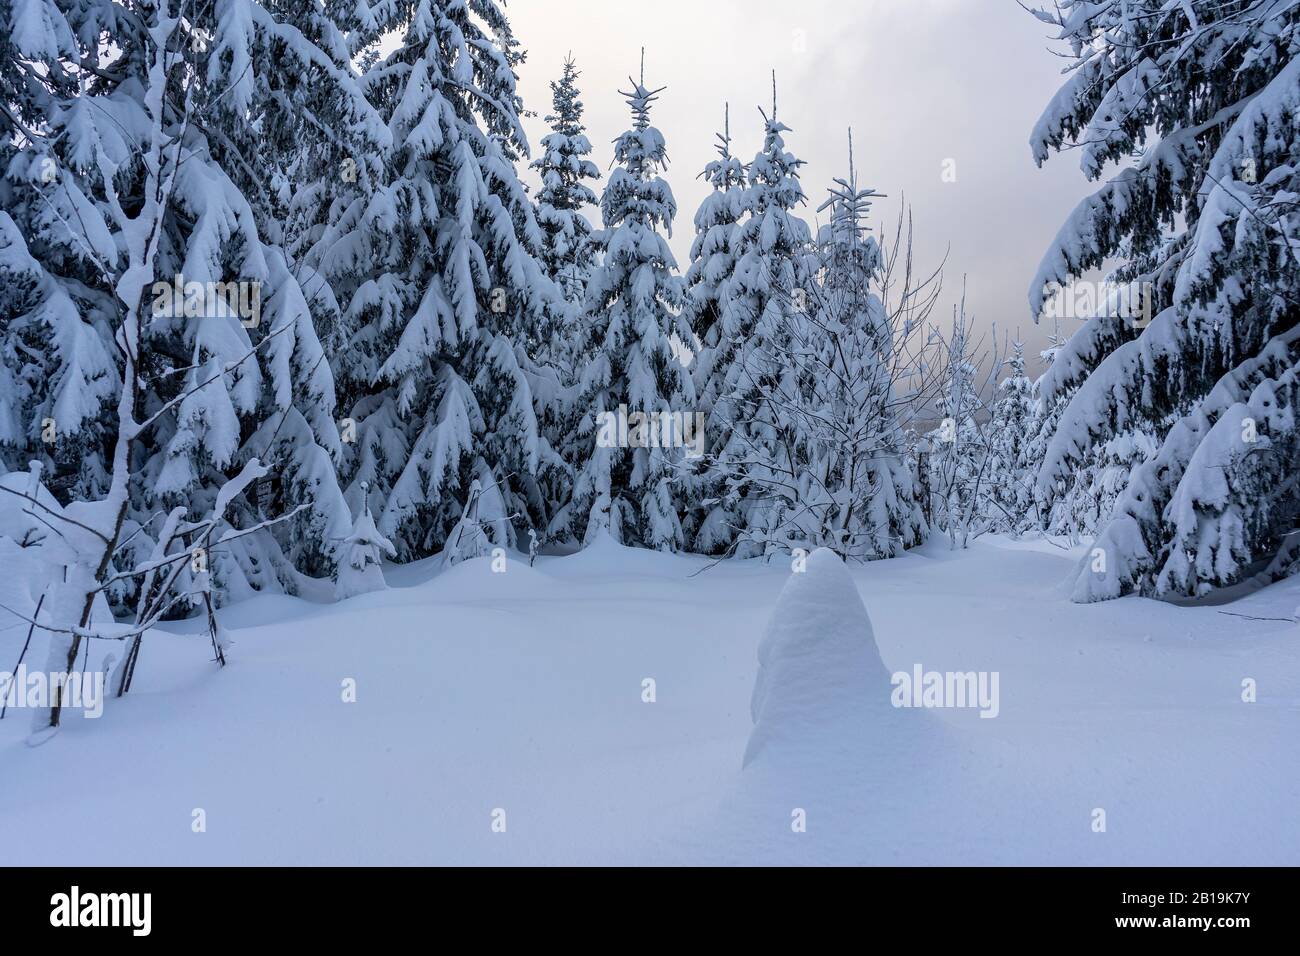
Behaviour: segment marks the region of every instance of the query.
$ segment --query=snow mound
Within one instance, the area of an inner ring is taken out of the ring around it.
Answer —
[[[627,575],[678,579],[697,572],[709,562],[699,556],[679,553],[662,552],[642,547],[631,547],[619,542],[607,529],[601,528],[595,532],[582,549],[553,564],[554,572],[571,577],[602,578]]]
[[[410,596],[417,601],[445,601],[460,602],[480,600],[493,604],[505,600],[546,598],[554,593],[555,583],[548,574],[536,567],[529,567],[527,555],[512,549],[503,549],[501,553],[467,559],[439,571],[429,580],[414,587],[431,590],[415,592]],[[400,588],[398,594],[390,593],[389,601],[401,601]]]
[[[818,549],[807,559],[806,570],[792,574],[780,594],[758,651],[759,668],[750,704],[754,724],[744,756],[745,767],[768,750],[787,748],[806,750],[827,742],[832,745],[860,743],[864,732],[878,731],[897,722],[897,714],[890,701],[892,679],[878,651],[869,615],[842,560],[830,550]]]

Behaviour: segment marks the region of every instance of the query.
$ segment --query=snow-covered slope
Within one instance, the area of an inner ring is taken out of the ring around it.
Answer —
[[[1097,605],[1072,605],[1059,587],[1072,565],[1067,555],[982,540],[964,554],[933,544],[898,559],[841,569],[814,555],[808,574],[792,575],[788,564],[724,563],[624,549],[608,541],[573,557],[511,562],[502,574],[483,558],[422,579],[417,567],[388,573],[394,588],[333,605],[269,595],[221,611],[234,643],[224,672],[211,665],[207,639],[182,624],[145,642],[133,691],[95,720],[73,719],[43,747],[26,747],[27,718],[0,721],[0,844],[11,863],[576,863],[580,862],[1151,863],[1300,863],[1300,734],[1300,629],[1291,620],[1300,601],[1300,582],[1275,585],[1227,608],[1180,608],[1132,597]],[[1000,672],[1000,714],[882,706],[890,672],[924,669]],[[761,637],[787,583],[765,663],[757,729],[750,713]],[[16,657],[21,632],[0,631],[0,670]],[[795,706],[824,681],[826,708]],[[809,633],[822,634],[825,653],[802,654]],[[1241,701],[1244,678],[1258,681],[1258,702]],[[1095,809],[1106,811],[1106,832],[1093,832]],[[747,767],[742,760],[751,737],[761,743]],[[203,809],[206,832],[193,832],[194,810]],[[343,702],[348,679],[355,681],[356,703]]]

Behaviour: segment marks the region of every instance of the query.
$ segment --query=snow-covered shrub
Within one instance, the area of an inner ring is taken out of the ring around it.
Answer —
[[[498,491],[493,485],[484,486],[477,477],[471,484],[465,507],[461,517],[449,535],[441,556],[443,567],[450,567],[462,562],[487,555],[495,548],[504,546],[506,539],[505,528],[508,523],[504,510],[504,504]],[[530,529],[530,549],[536,534]]]
[[[397,551],[391,542],[378,531],[362,488],[363,496],[362,508],[354,522],[351,532],[344,541],[336,574],[335,598],[341,600],[387,588],[382,569],[383,554],[394,557]]]
[[[75,565],[85,532],[76,525],[88,514],[86,506],[75,503],[65,509],[42,483],[42,463],[33,462],[29,471],[0,474],[0,618],[0,672],[15,674],[20,664],[32,672],[63,673],[79,668],[104,672],[105,683],[121,655],[117,642],[83,642],[80,655],[70,655],[70,636],[34,626],[33,621],[66,626],[82,609],[74,604],[87,598],[85,592],[77,590],[76,575],[68,573],[69,565]],[[90,626],[111,627],[114,619],[104,593],[95,594],[85,617]],[[49,723],[49,709],[42,708],[32,713],[33,729],[40,734]],[[0,701],[8,688],[0,686]]]

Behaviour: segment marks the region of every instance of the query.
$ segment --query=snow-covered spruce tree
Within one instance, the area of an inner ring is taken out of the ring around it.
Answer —
[[[6,471],[25,471],[32,460],[41,462],[43,483],[61,502],[102,495],[109,485],[106,447],[111,447],[105,407],[117,393],[119,373],[113,352],[111,324],[84,313],[68,290],[84,279],[93,283],[99,276],[81,251],[59,255],[51,267],[28,251],[29,238],[35,240],[39,221],[70,212],[68,208],[41,209],[43,188],[58,202],[60,179],[68,174],[53,151],[36,149],[54,133],[50,118],[69,106],[79,94],[79,74],[70,67],[43,72],[43,66],[75,56],[77,16],[67,19],[54,3],[14,4],[8,0],[0,5],[0,131],[0,265],[0,457]]]
[[[938,426],[928,436],[931,452],[929,457],[933,520],[936,527],[944,530],[952,548],[967,548],[970,540],[989,529],[989,498],[992,486],[990,438],[979,381],[982,358],[978,344],[973,339],[963,303],[956,307],[950,333],[941,339],[943,392],[939,407],[942,417]]]
[[[690,263],[685,277],[686,293],[683,315],[695,338],[696,351],[693,373],[702,410],[709,411],[717,397],[715,390],[722,382],[712,374],[719,361],[725,365],[731,357],[730,342],[723,341],[721,323],[727,289],[735,264],[731,241],[734,228],[743,216],[747,172],[742,162],[732,154],[728,106],[725,110],[723,132],[717,135],[718,158],[709,162],[701,175],[713,188],[700,205],[694,217],[695,235],[690,252]]]
[[[1084,602],[1136,591],[1150,595],[1199,594],[1258,573],[1274,578],[1294,568],[1300,448],[1296,433],[1297,359],[1300,355],[1300,211],[1292,199],[1300,189],[1296,160],[1300,145],[1300,7],[1282,0],[1138,0],[1108,4],[1065,0],[1037,17],[1058,27],[1073,56],[1069,78],[1036,126],[1031,142],[1038,163],[1071,144],[1080,146],[1084,174],[1097,180],[1113,161],[1123,167],[1073,212],[1045,257],[1031,290],[1031,306],[1037,315],[1053,283],[1065,283],[1119,254],[1150,264],[1131,278],[1147,304],[1138,323],[1128,315],[1100,314],[1075,333],[1050,370],[1042,394],[1047,402],[1075,386],[1038,476],[1040,490],[1059,482],[1101,443],[1132,428],[1151,427],[1162,441],[1154,458],[1138,468],[1075,578],[1073,597]]]
[[[678,502],[684,452],[673,429],[656,426],[666,422],[694,422],[695,397],[690,376],[673,349],[672,336],[688,343],[691,332],[679,316],[683,292],[675,261],[660,228],[669,234],[677,208],[670,187],[658,174],[668,163],[663,135],[650,124],[650,110],[660,91],[645,88],[643,74],[624,95],[633,115],[632,127],[615,140],[615,168],[609,177],[601,202],[604,229],[602,241],[603,260],[588,284],[583,326],[586,338],[583,351],[591,356],[581,376],[575,408],[580,416],[572,441],[576,475],[573,499],[563,518],[570,534],[586,543],[605,530],[621,543],[675,551],[684,545]],[[609,427],[624,414],[647,417],[644,427]]]
[[[589,183],[598,181],[601,173],[588,157],[593,151],[582,123],[583,107],[576,81],[580,74],[571,56],[566,58],[560,79],[550,82],[553,112],[545,118],[552,131],[541,140],[541,156],[531,164],[543,181],[536,198],[538,223],[542,233],[541,260],[548,276],[555,282],[564,298],[560,324],[537,329],[537,340],[529,349],[534,359],[550,368],[544,382],[535,383],[535,401],[539,409],[539,427],[551,447],[562,448],[576,427],[573,394],[576,381],[590,355],[583,352],[589,345],[582,323],[587,282],[598,261],[598,246],[593,226],[585,210],[599,203]],[[569,468],[544,468],[539,491],[550,504],[544,515],[549,519],[571,497],[572,475]]]
[[[999,385],[997,396],[992,407],[989,432],[992,458],[990,464],[989,516],[999,530],[1018,535],[1035,523],[1032,501],[1032,480],[1026,469],[1027,446],[1034,420],[1035,408],[1033,384],[1026,374],[1023,344],[1015,341],[1007,365],[1007,374]]]
[[[880,246],[867,230],[866,219],[875,191],[858,187],[850,134],[848,179],[837,179],[820,211],[830,210],[830,221],[818,237],[819,282],[810,283],[805,291],[806,311],[795,308],[782,316],[788,327],[769,341],[782,366],[795,369],[796,386],[789,401],[779,395],[772,399],[781,420],[790,422],[795,454],[792,470],[767,488],[780,503],[781,525],[770,525],[769,538],[808,548],[827,547],[844,559],[869,560],[891,557],[924,539],[926,529],[898,413],[915,397],[906,393],[924,372],[909,360],[910,328],[894,326],[901,313],[888,313],[876,290],[884,268]]]
[[[40,461],[48,479],[47,486],[62,502],[97,497],[105,492],[109,483],[106,456],[110,431],[104,408],[119,386],[119,373],[112,347],[110,324],[84,320],[66,285],[67,277],[55,275],[33,257],[17,222],[6,212],[0,211],[0,308],[6,320],[0,335],[0,458],[10,470],[21,470],[27,461]],[[19,221],[28,221],[21,210],[14,208]]]
[[[1033,511],[1032,526],[1040,532],[1047,533],[1050,527],[1051,499],[1036,481],[1061,415],[1074,391],[1056,395],[1050,403],[1043,397],[1044,383],[1053,361],[1064,346],[1064,339],[1059,335],[1059,324],[1048,337],[1049,345],[1039,353],[1045,371],[1033,381],[1032,390],[1033,413],[1028,427],[1022,458],[1022,465],[1029,492],[1029,502]]]
[[[1101,446],[1095,446],[1068,472],[1049,482],[1037,480],[1063,414],[1080,387],[1081,381],[1073,381],[1051,392],[1054,380],[1050,366],[1065,349],[1067,339],[1060,335],[1060,319],[1065,318],[1073,321],[1098,315],[1127,316],[1133,303],[1141,309],[1140,292],[1137,301],[1133,299],[1132,279],[1145,273],[1152,267],[1153,257],[1149,255],[1130,259],[1108,274],[1102,283],[1082,282],[1065,289],[1055,289],[1044,310],[1053,318],[1053,331],[1048,337],[1051,345],[1040,354],[1047,370],[1034,382],[1035,413],[1026,447],[1026,466],[1038,528],[1047,534],[1064,536],[1074,545],[1098,532],[1098,503],[1093,490],[1100,466]]]
[[[732,234],[743,213],[746,178],[745,166],[731,151],[729,105],[724,110],[723,132],[717,135],[718,158],[709,162],[701,175],[713,187],[694,214],[695,235],[690,252],[683,317],[693,334],[694,355],[691,369],[700,411],[708,417],[717,401],[717,390],[725,385],[723,377],[714,373],[718,366],[728,367],[734,356],[734,341],[722,336],[722,319],[728,287],[735,264],[731,243]],[[722,536],[715,539],[711,534],[699,535],[699,525],[725,490],[725,482],[704,457],[692,465],[686,532],[696,549],[710,554],[730,541],[735,533],[730,527],[722,528]]]
[[[552,131],[541,140],[541,155],[531,164],[539,173],[543,184],[536,197],[538,223],[542,231],[542,259],[548,275],[559,285],[567,301],[576,305],[583,301],[588,277],[595,264],[596,252],[592,226],[582,209],[597,205],[597,197],[586,181],[596,182],[600,177],[598,168],[588,157],[592,150],[582,122],[583,105],[575,82],[580,74],[571,56],[564,63],[561,78],[551,83],[553,113],[544,117]]]
[[[701,391],[716,397],[708,418],[706,446],[711,450],[715,484],[721,488],[696,534],[696,550],[708,553],[729,552],[741,557],[769,554],[788,547],[782,531],[792,500],[789,493],[773,494],[773,488],[795,471],[794,436],[780,409],[794,402],[798,372],[785,361],[790,333],[806,305],[807,291],[813,279],[811,237],[807,224],[792,211],[806,200],[798,178],[802,162],[786,151],[783,134],[791,129],[776,117],[775,82],[771,117],[763,113],[765,131],[763,148],[750,163],[742,208],[745,218],[733,229],[731,254],[736,258],[718,322],[718,353]]]
[[[90,4],[64,10],[43,2],[12,10],[23,22],[6,49],[5,74],[23,76],[21,105],[0,117],[4,156],[5,260],[21,302],[5,332],[4,353],[11,356],[18,341],[44,341],[41,351],[21,349],[26,454],[49,463],[52,487],[73,498],[111,497],[122,471],[113,459],[124,419],[115,410],[125,385],[131,396],[127,416],[142,427],[126,437],[125,510],[111,568],[128,568],[153,551],[165,511],[179,505],[195,520],[212,512],[219,489],[253,456],[268,460],[284,492],[282,506],[296,514],[278,541],[259,533],[213,552],[210,578],[218,600],[269,587],[294,587],[297,576],[287,557],[312,574],[329,570],[333,535],[346,530],[346,514],[333,474],[339,440],[333,416],[333,381],[302,289],[279,243],[276,185],[299,154],[325,138],[313,109],[357,136],[384,134],[352,75],[337,24],[323,11],[249,9],[243,18],[164,5]],[[231,502],[225,518],[239,528],[258,520],[250,499]],[[113,586],[120,613],[140,581],[129,575]],[[139,336],[139,354],[129,359],[136,382],[125,382],[127,330]]]
[[[539,406],[555,398],[559,386],[552,372],[537,367],[524,346],[563,318],[563,299],[541,265],[542,234],[513,159],[527,153],[513,68],[517,55],[509,22],[494,1],[402,3],[380,8],[375,35],[401,34],[395,50],[381,58],[371,55],[363,80],[369,98],[388,124],[392,147],[384,154],[378,181],[334,202],[329,221],[315,231],[305,262],[325,278],[340,307],[342,348],[334,357],[341,393],[340,408],[356,431],[344,464],[348,500],[359,507],[361,482],[367,482],[378,528],[405,561],[437,552],[461,516],[474,481],[484,490],[477,510],[495,545],[513,547],[520,529],[543,525],[555,503],[540,476],[565,467],[539,429]]]

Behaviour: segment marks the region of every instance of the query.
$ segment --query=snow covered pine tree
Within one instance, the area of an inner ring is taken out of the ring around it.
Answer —
[[[930,457],[930,485],[932,490],[934,524],[947,534],[952,548],[966,548],[971,540],[989,529],[989,498],[992,485],[990,467],[992,460],[987,422],[980,420],[985,408],[978,381],[982,359],[978,344],[974,343],[963,296],[962,303],[956,307],[949,336],[939,342],[943,352],[943,391],[940,402],[941,422],[928,436],[932,450]]]
[[[331,460],[340,443],[333,416],[333,385],[304,295],[280,245],[273,190],[304,149],[323,142],[319,114],[356,137],[382,140],[386,132],[360,93],[334,19],[314,9],[274,15],[257,5],[238,18],[162,4],[84,4],[66,8],[35,0],[16,13],[1,73],[25,78],[0,118],[5,173],[0,228],[7,301],[17,317],[3,330],[6,365],[22,353],[19,424],[27,444],[14,455],[44,458],[59,488],[81,497],[64,512],[67,573],[47,602],[50,663],[70,670],[93,637],[131,639],[134,654],[141,634],[164,614],[190,603],[297,583],[290,557],[312,572],[329,568],[332,536],[346,532],[346,516]],[[248,495],[254,481],[268,477],[258,455],[272,461],[288,494],[285,513],[294,532],[276,541]],[[99,596],[110,595],[136,624],[86,629]],[[73,436],[76,457],[33,447],[48,437]],[[276,433],[293,434],[294,454],[281,457]],[[54,344],[30,353],[15,344],[25,338]],[[49,721],[58,725],[58,700]]]
[[[542,232],[541,260],[548,276],[558,287],[564,298],[562,320],[559,325],[539,330],[532,356],[554,370],[543,379],[535,379],[535,400],[539,408],[539,426],[549,447],[572,450],[569,437],[579,428],[580,410],[576,408],[577,381],[590,357],[592,344],[583,325],[586,286],[599,261],[599,242],[584,210],[597,204],[597,197],[587,182],[599,180],[599,169],[588,158],[592,150],[582,124],[583,106],[576,83],[580,74],[571,56],[566,58],[560,80],[551,82],[553,112],[545,118],[552,130],[541,140],[542,154],[532,165],[543,181],[537,196],[537,219]],[[572,495],[573,477],[570,467],[544,468],[538,484],[542,495],[548,502],[547,518],[555,516]],[[561,515],[551,533],[562,539],[569,537],[565,517]],[[538,543],[534,528],[529,526],[529,546],[534,549]]]
[[[587,337],[584,352],[592,356],[581,375],[576,403],[580,419],[573,443],[576,478],[573,499],[565,517],[569,533],[587,544],[604,531],[621,543],[676,551],[685,545],[677,501],[683,476],[683,428],[670,427],[694,422],[695,397],[691,379],[673,347],[672,336],[689,343],[691,331],[679,315],[683,293],[674,258],[659,228],[669,233],[677,209],[670,187],[657,173],[668,163],[663,135],[650,124],[649,113],[659,91],[645,88],[643,76],[624,95],[632,111],[633,126],[616,139],[614,154],[618,167],[611,173],[602,198],[604,260],[589,281],[583,327]],[[644,427],[610,428],[612,421],[633,414],[646,417]]]
[[[461,517],[474,481],[482,490],[476,513],[494,546],[512,547],[526,528],[544,525],[555,505],[541,476],[566,469],[539,428],[539,408],[558,397],[558,377],[535,363],[526,346],[563,322],[563,299],[540,263],[544,241],[514,159],[527,152],[513,70],[518,57],[509,23],[495,1],[402,2],[383,7],[372,36],[400,35],[396,48],[382,59],[372,50],[363,83],[390,131],[392,147],[382,154],[377,183],[356,176],[355,189],[333,203],[329,221],[316,229],[306,262],[325,276],[340,306],[342,347],[335,356],[343,410],[356,429],[344,462],[349,501],[359,510],[362,481],[368,486],[379,529],[405,561],[438,552]]]
[[[1034,524],[1032,486],[1026,462],[1027,444],[1034,416],[1033,384],[1026,375],[1023,342],[1013,342],[1006,375],[1000,384],[998,394],[991,411],[990,430],[991,453],[990,472],[989,515],[997,528],[1016,537]]]
[[[803,345],[795,353],[803,362],[797,407],[801,447],[807,459],[805,474],[811,477],[805,501],[816,518],[814,544],[827,546],[846,559],[870,560],[891,557],[923,541],[928,531],[907,456],[906,440],[899,416],[914,415],[925,370],[911,349],[913,315],[908,308],[889,311],[878,292],[885,268],[880,246],[865,224],[876,190],[859,188],[850,129],[847,179],[836,179],[819,211],[830,210],[830,221],[819,238],[820,281],[809,284],[813,302],[807,321],[801,322]]]
[[[875,288],[881,277],[882,255],[877,240],[867,232],[866,220],[875,191],[858,187],[850,133],[848,178],[837,180],[819,211],[830,210],[830,221],[818,238],[818,276],[802,292],[803,306],[779,315],[785,325],[769,338],[770,355],[792,373],[795,389],[770,401],[788,427],[794,467],[770,490],[783,501],[779,538],[809,550],[825,546],[845,560],[871,560],[895,556],[923,539],[926,531],[898,417],[901,406],[912,398],[903,391],[920,371],[908,361],[907,330],[893,327],[898,314],[889,315]]]
[[[1031,147],[1039,164],[1071,142],[1079,145],[1084,174],[1096,180],[1112,161],[1123,165],[1106,184],[1076,207],[1047,253],[1029,293],[1035,316],[1056,287],[1122,253],[1149,266],[1129,277],[1146,308],[1098,313],[1073,335],[1050,369],[1042,391],[1045,402],[1076,385],[1078,390],[1063,412],[1038,476],[1040,489],[1060,480],[1101,442],[1134,427],[1151,427],[1161,440],[1155,457],[1138,468],[1075,577],[1073,597],[1083,602],[1135,591],[1151,595],[1197,595],[1258,575],[1269,580],[1294,570],[1300,539],[1296,532],[1300,454],[1296,408],[1300,393],[1300,209],[1293,200],[1300,187],[1300,55],[1300,6],[1281,0],[1136,0],[1110,4],[1062,0],[1056,9],[1037,11],[1038,19],[1057,27],[1072,56],[1069,78],[1034,128]]]
[[[716,497],[701,525],[700,545],[744,557],[774,553],[788,548],[786,516],[799,497],[797,465],[792,456],[791,424],[782,411],[792,403],[798,386],[796,369],[784,361],[790,334],[804,308],[813,270],[810,230],[792,211],[806,200],[798,176],[803,162],[787,152],[782,134],[791,130],[777,118],[774,77],[772,114],[764,114],[764,146],[749,165],[743,204],[744,218],[732,230],[730,253],[736,264],[725,286],[716,351],[702,391],[716,397],[708,421],[707,439]]]
[[[1040,359],[1045,369],[1033,382],[1032,391],[1033,413],[1028,427],[1023,456],[1025,475],[1034,514],[1033,523],[1039,532],[1049,531],[1051,502],[1047,494],[1038,484],[1037,478],[1060,417],[1073,394],[1073,390],[1055,395],[1050,403],[1043,398],[1043,391],[1050,367],[1063,347],[1064,339],[1059,333],[1059,321],[1053,332],[1048,335],[1048,347],[1039,352]],[[1054,493],[1059,489],[1054,485],[1048,491]]]
[[[567,376],[580,370],[583,357],[573,355],[580,332],[574,327],[585,295],[587,281],[597,261],[593,227],[581,210],[597,204],[597,197],[584,180],[599,180],[599,170],[589,158],[592,148],[582,125],[583,105],[575,82],[580,74],[571,56],[564,61],[561,79],[551,82],[553,113],[545,118],[552,131],[541,140],[542,153],[532,165],[540,174],[543,183],[536,197],[538,223],[542,231],[542,261],[549,277],[557,283],[572,309],[563,328],[543,330],[539,344],[544,353],[537,358],[547,357]]]
[[[734,230],[743,215],[746,172],[744,165],[732,154],[728,106],[724,108],[724,127],[716,146],[718,158],[708,163],[701,175],[713,188],[697,209],[694,221],[696,234],[691,247],[682,319],[693,331],[695,352],[691,371],[701,413],[710,417],[725,379],[714,371],[731,367],[737,341],[723,333],[723,317],[728,284],[736,263],[730,247]],[[725,481],[702,457],[692,470],[685,528],[696,552],[713,554],[726,547],[735,537],[727,510],[712,507],[725,492]]]

